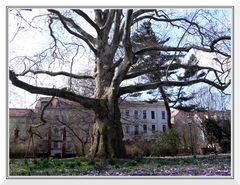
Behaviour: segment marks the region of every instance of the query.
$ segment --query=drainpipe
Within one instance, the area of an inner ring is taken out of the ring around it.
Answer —
[[[48,155],[51,156],[51,148],[52,140],[52,136],[51,127],[49,127],[48,134]]]
[[[62,136],[62,156],[65,156],[66,150],[66,129],[64,126]]]

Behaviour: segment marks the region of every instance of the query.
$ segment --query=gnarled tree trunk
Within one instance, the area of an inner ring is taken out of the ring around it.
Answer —
[[[112,100],[114,101],[109,102],[106,100],[105,102],[106,104],[102,106],[100,110],[96,112],[95,113],[95,122],[93,128],[93,136],[91,142],[91,146],[90,151],[88,155],[89,157],[106,158],[120,158],[125,157],[126,154],[124,145],[122,139],[123,139],[123,135],[122,126],[120,120],[120,111],[118,105],[117,100]]]

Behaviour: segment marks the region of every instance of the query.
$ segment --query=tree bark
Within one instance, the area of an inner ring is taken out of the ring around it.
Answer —
[[[126,156],[125,148],[123,142],[123,134],[122,127],[120,119],[120,111],[118,105],[117,99],[115,100],[106,101],[106,105],[102,106],[101,111],[95,112],[95,122],[93,128],[93,132],[91,142],[91,147],[89,152],[88,157],[95,158],[122,158]]]
[[[168,128],[171,129],[172,129],[171,118],[171,112],[169,104],[165,93],[163,87],[159,87],[159,89],[162,95],[164,101],[165,109],[166,107],[167,116],[167,120]]]

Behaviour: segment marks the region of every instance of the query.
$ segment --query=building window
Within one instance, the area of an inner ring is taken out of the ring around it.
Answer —
[[[125,116],[128,117],[129,117],[130,113],[130,111],[129,110],[125,110]]]
[[[167,131],[166,130],[166,125],[163,125],[162,128],[163,132]]]
[[[125,128],[125,131],[128,135],[129,133],[129,126],[128,124]]]
[[[147,124],[146,126],[144,123],[143,128],[144,133],[147,133]]]
[[[154,119],[155,119],[155,111],[151,111],[151,118]]]
[[[138,125],[135,125],[134,134],[137,135],[139,134],[139,129]]]
[[[146,119],[147,118],[147,114],[146,110],[143,110],[143,119]]]
[[[153,134],[156,130],[156,129],[155,125],[152,125],[152,132]]]
[[[54,128],[53,132],[54,132],[55,135],[58,135],[58,128]]]
[[[165,120],[166,119],[165,115],[165,111],[162,111],[162,119]]]
[[[53,149],[58,149],[59,147],[58,146],[58,142],[57,141],[53,141]]]
[[[135,109],[134,114],[135,119],[138,119],[138,111],[136,110]]]

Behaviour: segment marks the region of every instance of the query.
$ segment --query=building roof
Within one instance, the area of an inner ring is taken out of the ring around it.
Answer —
[[[119,106],[134,107],[138,106],[141,107],[141,106],[148,107],[164,106],[164,102],[162,101],[151,101],[153,102],[147,101],[130,101],[126,100],[126,101],[119,102]],[[70,105],[78,105],[79,107],[79,104],[73,101],[72,101],[65,99],[57,97],[52,100],[51,105],[52,108],[56,108],[58,103],[61,102]],[[41,97],[37,102],[35,108],[41,108],[42,102],[47,101],[47,102],[51,100],[51,97]]]
[[[171,117],[174,117],[181,111],[176,109],[171,112]]]
[[[151,102],[147,101],[126,101],[128,100],[120,102],[119,101],[119,106],[134,107],[138,106],[141,107],[141,106],[148,107],[164,106],[164,102],[162,101]]]
[[[216,110],[209,110],[205,112],[196,112],[198,111],[192,112],[186,112],[176,109],[171,113],[171,121],[173,125],[175,121],[175,119],[187,119],[188,117],[192,118],[195,117],[201,121],[205,120],[206,118],[210,118],[217,119],[217,115],[221,115],[224,116],[224,119],[229,119],[231,114],[231,110],[220,110],[222,111]]]
[[[76,105],[76,102],[75,102],[65,99],[57,97],[53,99],[51,103],[51,107],[54,108],[56,108],[58,104],[58,103],[62,103],[70,105]],[[41,97],[37,102],[35,108],[41,108],[42,106],[42,102],[46,101],[48,102],[50,101],[52,97]],[[79,105],[78,103],[77,105]]]
[[[9,116],[12,117],[26,117],[30,116],[33,111],[32,109],[26,109],[14,108],[10,108],[9,111]]]

